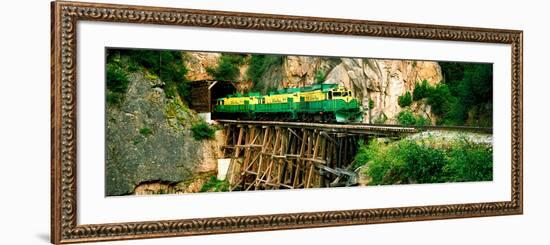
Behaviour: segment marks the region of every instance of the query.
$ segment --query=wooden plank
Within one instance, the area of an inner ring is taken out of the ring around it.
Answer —
[[[279,144],[280,140],[280,135],[279,133],[280,129],[281,128],[277,127],[275,129],[275,142],[273,146],[272,153],[272,155],[276,155],[277,148]],[[273,169],[273,168],[277,166],[274,165],[275,161],[273,158],[272,156],[269,161],[269,169],[267,173],[267,183],[270,183],[272,179]]]
[[[314,165],[312,161],[308,161],[309,165],[309,167],[308,176],[306,181],[305,188],[309,188],[311,183],[313,173],[314,169]],[[315,144],[313,150],[313,154],[312,159],[316,159],[320,143],[320,138],[321,140],[320,134],[317,134],[316,141],[315,139]]]
[[[259,153],[260,159],[258,165],[258,173],[256,177],[256,182],[254,187],[256,191],[257,190],[260,188],[260,184],[262,179],[262,173],[263,169],[262,169],[264,161],[265,161],[264,156],[264,154],[266,150],[268,142],[270,129],[269,127],[262,127],[263,131],[264,129],[264,134],[263,139],[262,146],[260,154]]]
[[[294,189],[295,187],[296,189],[299,184],[298,181],[299,181],[301,165],[302,161],[300,159],[304,157],[304,153],[306,145],[307,135],[307,130],[303,129],[302,131],[303,131],[300,149],[299,158],[296,163],[296,167],[294,177],[293,184]]]
[[[233,147],[230,148],[234,148],[239,147],[242,148],[260,148],[264,146],[260,144],[246,144],[244,145],[237,145]]]
[[[292,184],[294,178],[294,174],[296,166],[295,164],[296,158],[292,159],[293,158],[289,158],[289,155],[294,155],[296,151],[296,147],[298,140],[299,137],[295,132],[289,131],[290,147],[289,151],[286,154],[287,158],[288,170],[288,184]],[[285,179],[284,183],[286,184],[287,183],[286,178]]]
[[[233,169],[235,168],[234,164],[235,165],[239,155],[240,148],[235,148],[235,150],[233,158],[231,160],[229,169]],[[241,141],[243,137],[244,132],[243,131],[243,127],[240,127],[239,131],[239,135],[238,137],[235,145],[237,145],[241,144]],[[240,182],[240,180],[231,187],[233,188],[230,188],[230,191],[234,190],[238,185]],[[233,177],[235,174],[236,173],[232,173]],[[240,176],[240,175],[241,174],[237,175]]]

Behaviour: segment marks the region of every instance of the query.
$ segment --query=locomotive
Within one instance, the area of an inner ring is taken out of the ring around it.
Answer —
[[[343,86],[335,84],[320,84],[307,87],[293,88],[287,88],[275,91],[271,91],[264,95],[256,92],[251,92],[244,95],[239,93],[230,95],[226,97],[217,99],[213,109],[215,117],[222,118],[241,119],[264,120],[304,121],[327,122],[357,122],[362,120],[362,108],[354,97],[351,91]]]

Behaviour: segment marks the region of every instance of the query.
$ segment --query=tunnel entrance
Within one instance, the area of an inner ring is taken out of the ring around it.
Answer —
[[[230,81],[204,80],[197,81],[191,81],[191,101],[189,107],[194,110],[204,119],[208,122],[213,119],[217,119],[217,115],[213,112],[213,108],[216,104],[216,100],[219,98],[225,97],[228,95],[236,93],[237,89],[234,83]]]

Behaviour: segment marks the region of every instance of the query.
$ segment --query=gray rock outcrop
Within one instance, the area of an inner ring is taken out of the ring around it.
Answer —
[[[189,129],[192,124],[200,120],[196,113],[191,111],[178,99],[167,99],[161,86],[162,82],[154,76],[137,73],[132,73],[129,77],[129,86],[124,100],[120,106],[108,106],[106,116],[106,196],[132,194],[136,186],[142,183],[153,182],[173,183],[180,182],[197,172],[213,170],[211,166],[204,166],[204,163],[210,163],[216,159],[209,151],[216,142],[212,140],[197,141],[193,139]]]

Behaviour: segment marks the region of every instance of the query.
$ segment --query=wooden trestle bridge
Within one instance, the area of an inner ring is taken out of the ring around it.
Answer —
[[[224,127],[226,138],[226,142],[223,148],[225,158],[231,158],[227,178],[233,190],[284,189],[342,186],[356,185],[358,176],[351,168],[357,147],[358,140],[382,136],[397,136],[401,134],[415,133],[419,130],[413,127],[391,126],[359,124],[335,124],[294,122],[218,120]]]

